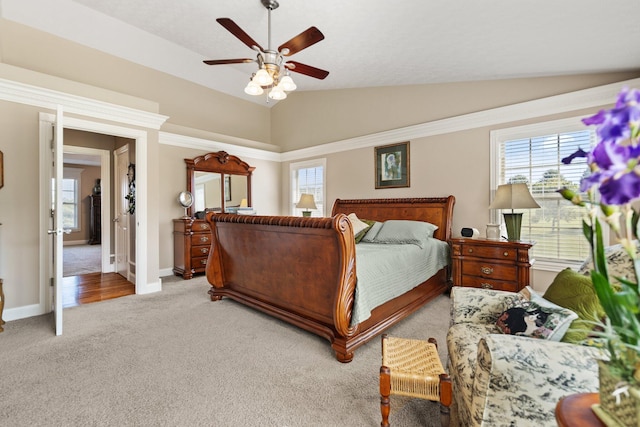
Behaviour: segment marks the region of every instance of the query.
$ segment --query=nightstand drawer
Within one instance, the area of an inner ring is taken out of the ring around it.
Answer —
[[[517,282],[513,281],[504,281],[474,276],[467,276],[463,275],[461,285],[467,287],[471,287],[495,290],[509,291],[514,292],[518,292],[518,286]]]
[[[488,262],[480,260],[476,261],[466,260],[462,265],[462,275],[467,276],[475,276],[492,279],[513,281],[517,280],[517,268],[514,264],[504,265],[498,264],[494,262]]]
[[[515,261],[517,255],[515,249],[511,249],[498,246],[493,247],[491,246],[482,246],[470,244],[462,246],[461,255],[464,256],[470,256],[495,260],[501,259]]]

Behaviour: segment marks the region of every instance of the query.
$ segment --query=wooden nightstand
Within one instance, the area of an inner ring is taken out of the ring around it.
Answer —
[[[533,263],[528,254],[535,242],[460,238],[453,238],[450,242],[451,246],[452,268],[452,278],[454,286],[461,286],[510,291],[517,292],[530,284],[530,268]]]

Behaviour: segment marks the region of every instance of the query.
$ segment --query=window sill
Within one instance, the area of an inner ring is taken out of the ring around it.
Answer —
[[[543,260],[536,260],[531,269],[540,271],[559,272],[569,267],[576,271],[577,271],[582,264],[582,262],[572,261],[565,261]]]

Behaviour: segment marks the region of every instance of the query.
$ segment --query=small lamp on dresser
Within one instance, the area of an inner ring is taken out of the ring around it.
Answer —
[[[310,217],[311,213],[310,209],[313,210],[317,209],[315,203],[313,194],[301,194],[300,201],[296,204],[296,208],[305,209],[302,213],[304,217]]]
[[[507,230],[508,241],[516,241],[520,240],[520,235],[522,219],[522,213],[514,213],[514,209],[520,209],[541,208],[531,195],[526,184],[520,183],[518,184],[509,184],[499,185],[492,203],[490,204],[489,209],[511,209],[511,213],[503,213],[505,223]]]

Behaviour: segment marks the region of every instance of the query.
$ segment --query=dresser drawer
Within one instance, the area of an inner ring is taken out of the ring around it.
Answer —
[[[515,261],[517,256],[516,250],[502,247],[495,247],[483,245],[484,246],[470,244],[461,246],[461,256],[471,256],[481,258],[485,258],[494,260],[498,260],[502,259],[506,260]]]
[[[485,261],[466,260],[462,266],[462,275],[469,276],[476,276],[484,278],[489,278],[499,280],[504,280],[515,281],[517,278],[517,268],[514,264],[503,265],[495,262]]]
[[[492,278],[486,278],[474,276],[467,276],[463,275],[461,285],[467,287],[471,287],[495,290],[499,290],[506,291],[515,292],[519,291],[517,282],[513,282],[497,280]]]
[[[210,246],[206,245],[201,245],[203,246],[192,246],[191,251],[191,256],[193,257],[197,257],[208,256],[210,250]]]
[[[194,221],[191,228],[193,232],[203,231],[207,231],[211,230],[210,224],[208,222],[204,221]]]
[[[191,243],[193,246],[202,245],[207,245],[211,243],[211,234],[209,233],[196,233],[191,236]]]

